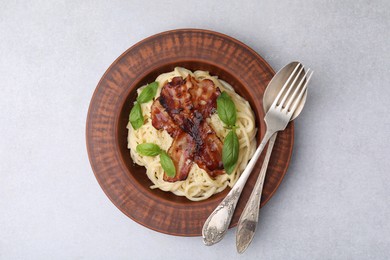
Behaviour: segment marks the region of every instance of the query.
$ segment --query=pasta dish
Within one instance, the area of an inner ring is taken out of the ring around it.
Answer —
[[[195,201],[204,200],[228,187],[232,187],[240,176],[256,149],[256,128],[254,114],[248,102],[236,93],[231,85],[215,76],[211,76],[208,72],[199,70],[192,72],[184,68],[176,67],[174,71],[162,74],[157,77],[154,84],[150,84],[140,87],[137,91],[138,97],[130,114],[130,120],[128,126],[128,146],[133,162],[146,168],[146,174],[153,184],[152,189],[158,188]]]

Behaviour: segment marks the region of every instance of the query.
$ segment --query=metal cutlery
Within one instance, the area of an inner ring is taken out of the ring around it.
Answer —
[[[276,132],[270,139],[265,157],[258,177],[255,185],[244,209],[241,215],[237,226],[236,241],[236,245],[238,253],[243,253],[247,248],[253,239],[258,222],[259,211],[263,186],[269,161],[276,138],[277,134]],[[294,68],[299,63],[295,62],[292,62],[281,69],[269,84],[265,93],[264,94],[264,100],[263,105],[264,111],[268,111],[274,99],[276,92],[268,91],[283,86],[280,84],[287,75],[289,75]],[[310,69],[306,70],[308,72],[303,74],[304,70],[302,65],[302,72],[299,74],[301,78],[297,80],[302,82],[307,85],[313,72],[309,73]],[[290,121],[294,120],[299,115],[302,110],[306,100],[306,98],[302,98]]]
[[[220,241],[226,233],[239,198],[246,182],[263,149],[272,135],[278,131],[284,130],[304,97],[306,92],[308,78],[305,83],[306,74],[302,77],[303,66],[299,63],[298,63],[277,95],[265,116],[264,120],[267,126],[267,130],[261,142],[254,155],[248,164],[246,168],[232,189],[224,199],[211,214],[204,224],[202,231],[203,242],[207,245],[212,245]]]

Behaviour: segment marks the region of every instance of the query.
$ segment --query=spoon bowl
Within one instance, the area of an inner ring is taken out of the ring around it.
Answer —
[[[298,64],[300,64],[298,69],[302,69],[303,65],[296,61],[295,61],[288,64],[278,71],[269,83],[264,93],[263,98],[263,106],[265,113],[269,110],[273,102],[276,98],[278,94],[289,77]],[[303,96],[301,100],[290,121],[294,120],[301,112],[305,104],[307,95],[307,90]],[[304,77],[304,73],[299,75],[298,82]],[[307,79],[305,77],[303,84],[305,84]],[[304,68],[302,72],[305,72]]]

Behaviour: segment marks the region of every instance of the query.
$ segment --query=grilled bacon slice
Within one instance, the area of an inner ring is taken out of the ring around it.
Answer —
[[[189,119],[192,117],[193,109],[192,99],[191,95],[188,90],[193,84],[189,81],[184,80],[180,77],[174,77],[171,82],[166,83],[163,87],[159,99],[161,104],[166,110],[166,111],[176,123],[176,125],[182,128],[187,119]]]
[[[161,104],[159,99],[156,99],[153,103],[151,109],[151,113],[152,123],[153,127],[154,127],[159,130],[161,129],[165,129],[170,135],[173,138],[182,132],[181,130],[172,119],[165,109]]]
[[[216,101],[221,92],[214,84],[211,80],[205,79],[199,82],[194,78],[188,75],[186,79],[179,77],[174,77],[171,82],[167,82],[163,87],[159,98],[154,101],[151,111],[152,117],[152,125],[157,129],[164,129],[175,139],[168,151],[175,165],[176,171],[176,176],[172,178],[164,175],[164,180],[172,182],[186,179],[191,168],[193,162],[197,163],[199,167],[203,169],[212,177],[225,173],[222,162],[222,143],[216,135],[212,128],[207,124],[206,120],[210,115],[216,111]]]
[[[184,132],[181,132],[174,140],[171,146],[168,151],[168,153],[172,159],[175,166],[176,171],[176,175],[174,177],[170,177],[164,174],[164,181],[174,182],[187,179],[189,173],[192,166],[194,160],[195,150],[196,145],[194,141],[191,136]]]
[[[222,159],[222,150],[223,144],[211,127],[210,127],[204,120],[200,126],[199,131],[202,141],[202,143],[197,143],[197,149],[195,157],[195,161],[199,167],[205,170],[212,178],[225,173],[223,166]]]
[[[221,93],[220,89],[215,87],[214,82],[208,79],[205,79],[199,82],[196,81],[194,77],[188,76],[186,81],[191,81],[192,87],[188,90],[192,98],[192,102],[194,106],[194,110],[201,112],[203,117],[207,118],[216,111],[216,101],[218,97]]]

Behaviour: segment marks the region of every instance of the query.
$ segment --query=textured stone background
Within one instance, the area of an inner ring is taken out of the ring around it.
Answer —
[[[0,105],[0,259],[169,259],[390,259],[390,151],[390,1],[378,1],[254,1],[178,1],[48,1],[2,1],[0,12]],[[292,60],[299,60],[315,71],[305,109],[296,122],[296,138],[293,157],[288,173],[277,193],[261,211],[261,223],[251,247],[240,257],[235,250],[235,230],[230,230],[222,242],[212,247],[204,247],[201,238],[186,238],[164,235],[147,229],[129,219],[112,204],[99,187],[90,167],[85,146],[85,123],[89,102],[95,87],[108,66],[126,49],[146,37],[162,31],[189,27],[215,30],[239,39],[250,46],[266,59],[276,71]]]

